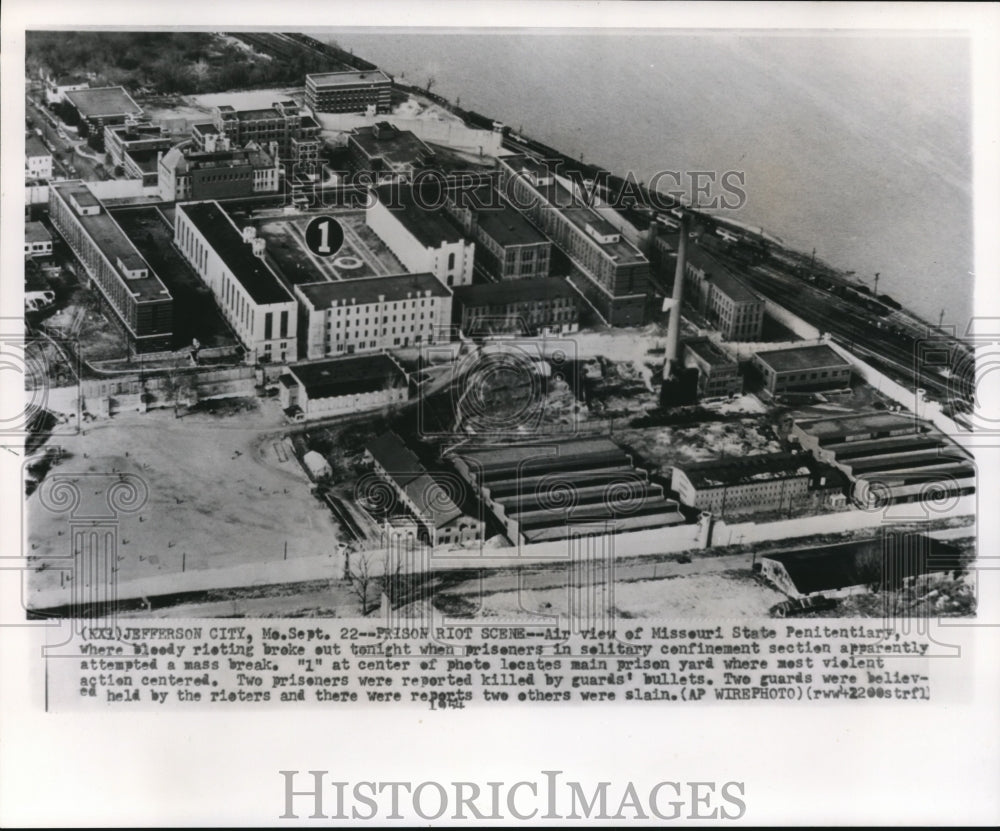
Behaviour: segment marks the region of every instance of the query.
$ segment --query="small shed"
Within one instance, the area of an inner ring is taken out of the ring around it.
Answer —
[[[314,481],[332,475],[332,468],[324,456],[316,451],[308,451],[303,458],[303,463]]]

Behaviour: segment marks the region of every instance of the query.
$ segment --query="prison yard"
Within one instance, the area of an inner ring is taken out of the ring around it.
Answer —
[[[977,497],[976,468],[961,431],[969,422],[969,390],[960,384],[970,349],[953,337],[917,368],[905,359],[931,328],[887,297],[760,234],[677,204],[664,213],[642,202],[613,209],[606,184],[599,204],[584,199],[576,178],[593,183],[603,173],[388,75],[338,48],[293,35],[203,35],[171,39],[174,47],[246,57],[242,83],[209,61],[198,79],[160,66],[156,79],[123,66],[101,37],[73,36],[69,56],[59,56],[48,36],[35,39],[27,97],[25,286],[29,413],[23,518],[32,609],[63,610],[86,586],[94,541],[78,525],[123,488],[136,500],[115,513],[104,554],[127,613],[239,615],[372,615],[386,604],[409,616],[433,608],[464,617],[566,616],[593,586],[564,560],[616,573],[599,612],[624,617],[874,613],[874,596],[948,614],[969,614],[967,563]],[[907,575],[905,586],[880,584],[871,562],[894,517],[904,518],[914,559],[880,565]],[[65,73],[88,44],[95,45],[93,71]],[[425,174],[433,175],[440,199],[429,200]],[[136,43],[118,43],[139,66]],[[410,551],[406,564],[386,552]]]

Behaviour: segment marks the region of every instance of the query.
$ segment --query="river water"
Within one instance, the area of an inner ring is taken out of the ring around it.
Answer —
[[[870,284],[880,271],[879,288],[936,324],[939,313],[962,330],[972,311],[971,83],[968,43],[960,38],[873,36],[532,33],[394,33],[334,32],[327,37],[408,83],[423,86],[433,77],[433,91],[585,161],[647,181],[658,171],[680,172],[682,186],[688,187],[694,171],[743,173],[747,199],[727,216],[758,227],[857,276]]]

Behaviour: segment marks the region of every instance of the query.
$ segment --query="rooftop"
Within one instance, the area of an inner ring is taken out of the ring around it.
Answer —
[[[386,302],[390,302],[424,296],[429,291],[431,297],[448,297],[452,292],[431,273],[418,273],[416,274],[404,274],[348,280],[299,284],[298,289],[313,307],[319,309],[325,308],[341,303],[349,304],[352,300],[359,304],[369,304],[379,302],[380,296]]]
[[[679,464],[674,466],[684,473],[695,488],[727,487],[745,484],[806,476],[810,474],[807,457],[800,454],[778,453],[769,453],[734,457],[728,457],[690,464]]]
[[[712,366],[725,366],[736,365],[736,361],[730,357],[715,344],[710,339],[702,337],[703,338],[694,338],[684,342],[684,346],[689,349]]]
[[[119,277],[128,290],[141,301],[171,299],[170,293],[115,220],[103,207],[98,214],[80,216],[70,205],[70,211],[111,264],[116,267],[119,260],[128,269],[147,269],[147,277],[128,279],[119,273]],[[79,180],[52,184],[50,188],[68,203],[71,196],[81,205],[92,206],[101,204],[85,184]]]
[[[395,184],[377,188],[378,199],[403,226],[422,244],[435,249],[443,243],[454,243],[463,240],[463,234],[446,219],[445,215],[441,209],[431,210],[422,207],[414,200],[411,188]]]
[[[254,255],[250,244],[244,241],[241,232],[217,203],[212,202],[178,204],[178,209],[184,212],[240,282],[256,303],[263,304],[287,302],[293,299],[274,273],[261,258]]]
[[[42,242],[52,240],[52,235],[43,223],[36,221],[25,222],[25,242]]]
[[[157,171],[158,160],[159,156],[162,151],[155,149],[131,149],[124,151],[143,172],[154,173]]]
[[[796,347],[755,353],[757,358],[777,372],[790,372],[834,368],[850,368],[850,363],[830,347],[824,344]]]
[[[391,80],[387,74],[379,69],[372,70],[352,70],[333,72],[306,74],[306,84],[312,83],[317,86],[331,87],[353,85],[361,83],[369,83],[390,82]]]
[[[569,283],[562,278],[550,277],[508,281],[500,283],[480,284],[454,288],[455,301],[467,307],[487,306],[552,299],[559,297],[578,299],[577,293]]]
[[[569,191],[553,177],[553,184],[541,185],[532,184],[531,187],[542,196],[545,201],[557,208],[561,214],[588,238],[590,242],[619,264],[638,263],[647,262],[646,258],[636,247],[620,236],[620,231]],[[501,159],[500,163],[511,168],[517,175],[526,170],[531,174],[552,175],[546,165],[527,156],[512,156]],[[601,243],[587,232],[588,225],[601,234],[618,235],[619,239],[615,242]]]
[[[556,439],[539,444],[505,445],[467,450],[463,448],[455,454],[473,463],[473,473],[479,467],[503,467],[546,458],[558,458],[579,457],[591,455],[622,454],[622,450],[610,439],[599,437],[591,438],[560,440]]]
[[[141,107],[133,100],[122,86],[117,86],[65,92],[66,97],[84,118],[94,118],[104,116],[139,114],[143,113]]]
[[[851,436],[872,435],[876,438],[882,433],[907,431],[913,433],[922,433],[931,431],[931,425],[911,415],[896,413],[876,412],[874,413],[850,414],[797,422],[797,427],[805,432],[816,436],[823,441],[836,441]]]
[[[547,238],[518,211],[506,202],[502,202],[496,207],[496,200],[478,203],[490,206],[476,211],[478,227],[493,240],[502,246],[538,244],[550,242]]]
[[[401,486],[425,473],[425,469],[416,456],[403,442],[395,432],[389,431],[377,437],[367,444],[366,449],[377,463]]]
[[[381,158],[388,167],[418,163],[433,155],[433,151],[412,132],[408,130],[399,130],[386,121],[377,125],[358,128],[350,135],[350,141],[360,149],[369,159]]]
[[[898,588],[904,578],[960,568],[961,556],[958,549],[942,541],[919,534],[875,538],[797,551],[764,554],[762,557],[782,564],[800,594],[830,591],[872,583],[881,583],[883,588]]]
[[[695,244],[689,244],[686,249],[686,261],[688,266],[703,272],[707,278],[735,302],[763,302],[762,298],[753,291],[727,266]]]
[[[28,157],[50,156],[53,154],[38,137],[34,135],[29,135],[25,140],[25,155]]]
[[[420,515],[431,520],[436,528],[440,528],[463,514],[462,511],[454,502],[446,489],[429,473],[423,473],[406,484],[404,489],[408,497],[412,500]]]
[[[406,375],[391,358],[383,354],[376,354],[294,364],[287,368],[300,382],[310,398],[323,398],[371,392],[385,388],[388,383],[406,382]]]

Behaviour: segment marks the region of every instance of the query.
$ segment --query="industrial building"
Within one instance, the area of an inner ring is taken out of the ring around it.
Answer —
[[[365,455],[378,475],[392,487],[397,498],[408,514],[416,520],[423,539],[432,546],[442,546],[482,541],[485,533],[485,523],[455,502],[454,497],[463,488],[444,488],[441,483],[442,474],[428,471],[395,433],[390,431],[376,438],[367,445]]]
[[[196,201],[243,197],[261,193],[276,193],[280,188],[280,169],[277,144],[272,141],[270,154],[253,141],[243,148],[233,147],[227,137],[207,136],[205,148],[201,150],[190,146],[178,146],[158,155],[157,183],[161,199],[168,202],[189,200]]]
[[[630,456],[608,438],[578,439],[553,439],[543,443],[475,448],[464,446],[449,454],[457,470],[479,495],[514,544],[557,540],[580,534],[600,534],[672,526],[685,521],[676,501],[666,498],[662,486],[649,481],[647,473],[634,465]]]
[[[765,387],[772,395],[788,392],[807,392],[849,388],[852,374],[851,364],[828,345],[819,344],[754,353],[753,362],[763,376]]]
[[[430,273],[417,273],[386,276],[343,281],[320,282],[295,285],[293,289],[302,309],[305,338],[306,358],[313,359],[339,354],[351,354],[434,343],[439,339],[448,340],[452,315],[452,292]]]
[[[98,135],[102,141],[105,127],[109,125],[119,125],[141,116],[143,111],[122,86],[112,86],[100,88],[72,90],[65,92],[64,99],[74,110],[78,118],[81,135],[86,136]]]
[[[279,379],[279,401],[287,416],[296,421],[367,411],[405,402],[409,396],[408,376],[399,364],[387,354],[367,355],[314,362],[292,363]]]
[[[414,173],[433,162],[435,153],[411,131],[401,130],[390,123],[383,121],[370,126],[357,128],[348,137],[348,148],[354,170],[371,173],[375,182],[385,178],[401,177],[406,180],[412,179]]]
[[[52,153],[40,139],[33,135],[29,135],[25,141],[25,177],[30,180],[51,180],[53,171],[53,160]]]
[[[815,506],[837,507],[844,504],[844,478],[837,472],[820,467],[805,453],[769,453],[723,458],[701,462],[676,464],[672,469],[671,487],[683,504],[726,518],[743,515],[793,511]]]
[[[49,207],[51,222],[81,263],[89,279],[95,284],[128,338],[131,349],[143,353],[171,349],[174,304],[170,293],[115,220],[81,180],[51,184]]]
[[[695,245],[689,245],[684,276],[687,302],[717,328],[726,340],[741,341],[760,341],[762,332],[765,302],[727,267]]]
[[[317,113],[360,113],[370,110],[375,113],[388,113],[391,108],[391,79],[386,73],[378,69],[307,74],[305,81],[305,104]]]
[[[531,336],[542,334],[563,334],[577,331],[579,327],[579,305],[582,300],[572,286],[564,279],[546,277],[506,283],[481,284],[456,288],[454,294],[453,309],[454,321],[467,337],[478,337],[493,334],[513,334]]]
[[[524,155],[499,158],[500,187],[504,197],[528,218],[536,227],[569,256],[582,275],[578,288],[602,317],[612,326],[640,325],[644,322],[650,276],[650,262],[635,246],[623,238],[620,231],[561,183],[544,164]]]
[[[252,226],[241,231],[216,202],[181,203],[177,206],[174,242],[212,292],[220,309],[247,352],[249,362],[289,362],[297,359],[297,303],[265,260],[265,241],[256,237],[256,231]]]
[[[789,437],[820,460],[833,465],[845,473],[853,485],[852,497],[860,507],[879,508],[893,504],[929,500],[941,504],[975,492],[976,470],[971,455],[928,422],[907,414],[879,412],[795,421]]]
[[[294,166],[296,172],[306,175],[318,173],[320,139],[320,125],[293,100],[275,102],[270,108],[238,110],[228,105],[215,107],[213,122],[192,125],[191,136],[199,150],[208,150],[213,136],[225,136],[233,147],[244,147],[251,142],[268,149],[273,141],[277,144],[281,162]]]
[[[926,575],[961,570],[963,566],[960,550],[949,544],[923,534],[908,533],[885,535],[868,539],[795,551],[768,553],[758,559],[761,575],[781,591],[794,598],[823,594],[828,597],[842,597],[875,589],[879,591],[898,591],[906,586],[907,581]]]
[[[683,345],[683,366],[698,370],[697,390],[699,398],[709,398],[726,397],[743,393],[743,379],[739,372],[738,363],[730,357],[706,336],[687,340]]]
[[[376,199],[366,208],[366,223],[411,273],[431,272],[445,285],[451,287],[471,284],[473,276],[475,244],[466,240],[461,233],[446,217],[443,210],[425,206],[416,199],[411,188],[403,185],[384,185],[376,189]]]
[[[548,276],[551,263],[551,242],[518,211],[501,198],[499,192],[488,184],[471,190],[457,189],[449,192],[446,209],[459,223],[467,236],[474,238],[476,245],[476,265],[493,280],[535,279]]]

